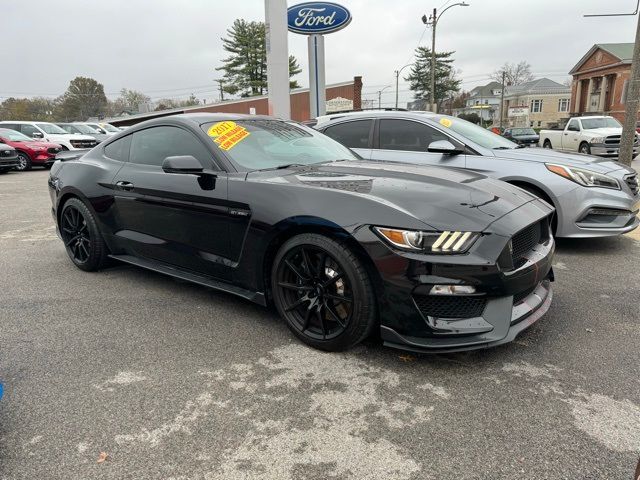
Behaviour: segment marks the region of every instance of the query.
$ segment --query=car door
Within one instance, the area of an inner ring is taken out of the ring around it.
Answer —
[[[371,155],[371,148],[373,133],[373,127],[374,123],[373,119],[359,119],[355,120],[350,120],[341,122],[335,125],[330,126],[324,129],[323,133],[351,149],[365,159],[369,159]]]
[[[230,274],[229,212],[227,194],[227,173],[220,169],[211,151],[194,133],[177,126],[163,125],[137,131],[132,134],[128,161],[114,177],[116,221],[119,230],[116,234],[130,254],[222,279],[228,278]],[[206,171],[212,172],[203,182],[204,175],[165,172],[162,167],[165,157],[190,155],[196,158]]]
[[[424,123],[412,120],[382,118],[377,121],[377,125],[371,157],[372,160],[456,167],[465,168],[465,154],[451,155],[436,153],[431,153],[427,151],[429,145],[436,141],[448,141],[456,145],[460,143],[452,139],[444,133]]]
[[[581,125],[579,120],[575,119],[571,119],[568,124],[562,136],[562,149],[572,151],[578,151],[580,140]]]

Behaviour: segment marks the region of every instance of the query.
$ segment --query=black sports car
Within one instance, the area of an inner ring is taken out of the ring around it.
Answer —
[[[418,351],[451,351],[486,347],[507,342],[547,312],[551,301],[552,259],[555,244],[548,230],[552,207],[521,189],[469,171],[365,161],[340,144],[306,126],[267,117],[223,114],[191,114],[166,117],[142,123],[112,137],[81,157],[54,163],[49,180],[53,216],[72,262],[87,272],[105,267],[108,257],[242,296],[261,305],[274,305],[295,335],[314,347],[334,351],[351,347],[378,329],[386,345]]]

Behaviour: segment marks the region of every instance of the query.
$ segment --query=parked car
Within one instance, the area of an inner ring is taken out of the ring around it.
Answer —
[[[0,128],[6,128],[18,131],[31,138],[58,144],[64,149],[73,150],[77,148],[93,148],[98,142],[92,137],[84,135],[70,134],[53,123],[43,122],[17,121],[0,121]]]
[[[96,130],[100,133],[110,136],[119,133],[121,129],[112,125],[108,123],[94,123],[84,122],[83,124],[88,126]]]
[[[60,127],[67,132],[71,134],[76,134],[89,136],[95,139],[99,144],[110,136],[106,134],[101,133],[87,125],[79,123],[56,123],[56,125]]]
[[[518,144],[526,146],[537,146],[539,140],[539,136],[533,128],[506,128],[502,135],[506,138]]]
[[[17,167],[19,162],[18,159],[17,151],[9,145],[0,142],[0,174],[4,174],[13,169]]]
[[[471,123],[458,118],[430,113],[401,112],[352,114],[323,125],[321,131],[351,148],[364,158],[378,161],[436,165],[463,168],[509,182],[535,194],[557,208],[553,226],[557,237],[597,237],[619,235],[635,229],[639,222],[636,215],[639,209],[638,176],[634,170],[617,162],[592,156],[556,152],[550,150],[522,148],[509,140]]]
[[[49,186],[57,228],[71,261],[82,270],[93,271],[104,267],[108,257],[237,295],[263,305],[273,303],[294,334],[306,343],[324,350],[341,350],[354,346],[378,328],[387,345],[419,351],[449,351],[482,348],[509,342],[550,308],[554,241],[548,230],[552,206],[523,190],[479,174],[460,170],[364,161],[338,143],[308,127],[263,116],[228,114],[189,114],[149,120],[116,135],[78,159],[56,162],[50,172]]]
[[[55,160],[55,155],[62,150],[58,144],[35,140],[15,130],[4,128],[0,128],[0,142],[8,145],[12,147],[16,150],[18,157],[18,163],[15,168],[20,171],[29,170],[34,166],[42,166],[49,169]]]
[[[590,154],[605,157],[618,157],[622,126],[615,118],[608,116],[585,116],[571,118],[563,130],[540,130],[539,144],[545,148],[568,152],[578,152],[584,154]],[[633,156],[637,155],[640,150],[637,134],[633,150]]]

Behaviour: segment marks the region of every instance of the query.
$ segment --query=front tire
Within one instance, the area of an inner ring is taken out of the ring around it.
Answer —
[[[591,150],[589,144],[588,144],[584,142],[580,144],[579,149],[579,153],[583,154],[587,154],[587,155],[591,154]]]
[[[276,308],[292,332],[301,340],[311,346],[325,351],[340,351],[353,347],[369,335],[377,321],[375,294],[368,274],[364,266],[346,244],[318,234],[302,234],[288,240],[279,250],[274,261],[271,277],[271,287]]]
[[[22,152],[18,152],[18,164],[19,165],[14,168],[18,171],[26,171],[31,170],[32,166],[32,163],[30,158],[26,153]]]
[[[94,216],[84,203],[79,198],[72,198],[64,204],[60,217],[60,232],[68,255],[72,262],[79,268],[85,271],[97,271],[107,264],[107,247],[100,233]]]

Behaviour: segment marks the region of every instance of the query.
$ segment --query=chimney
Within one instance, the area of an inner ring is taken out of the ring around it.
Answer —
[[[353,97],[353,110],[357,111],[362,109],[362,102],[361,98],[362,90],[362,76],[354,76]]]

